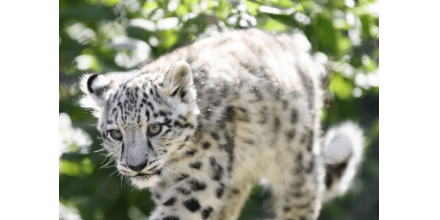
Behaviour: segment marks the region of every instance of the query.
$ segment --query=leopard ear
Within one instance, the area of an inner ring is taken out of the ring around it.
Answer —
[[[193,77],[191,68],[187,62],[183,61],[176,61],[170,68],[167,72],[164,77],[163,84],[163,88],[166,94],[175,97],[179,97],[183,99],[188,98],[194,98],[195,92],[191,87],[193,84]]]
[[[80,81],[81,89],[86,95],[81,101],[81,106],[86,108],[90,108],[96,111],[100,111],[104,108],[106,101],[110,95],[112,90],[116,87],[115,82],[109,79],[102,75],[98,74],[87,74],[82,77]]]

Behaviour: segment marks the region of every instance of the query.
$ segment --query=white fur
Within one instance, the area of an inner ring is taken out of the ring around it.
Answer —
[[[353,179],[362,158],[363,142],[363,132],[357,125],[349,121],[331,128],[327,133],[324,140],[324,146],[328,146],[325,150],[324,156],[327,164],[337,164],[349,159],[346,170],[340,179],[338,184],[334,184],[333,188],[329,189],[325,195],[324,200],[326,201],[344,192],[349,188],[350,184]],[[333,141],[335,137],[337,139],[334,141]]]

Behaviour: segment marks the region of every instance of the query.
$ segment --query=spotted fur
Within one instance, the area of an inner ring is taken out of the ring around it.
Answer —
[[[116,160],[119,172],[130,179],[134,185],[140,188],[149,188],[157,205],[149,219],[156,220],[237,219],[252,185],[263,179],[271,187],[275,200],[276,219],[317,219],[322,203],[338,195],[346,190],[361,160],[362,132],[353,123],[346,123],[330,130],[326,136],[321,139],[320,112],[322,105],[322,94],[317,75],[317,64],[286,35],[274,35],[253,29],[244,31],[237,31],[200,40],[193,44],[176,50],[157,59],[143,67],[135,77],[123,82],[112,81],[101,75],[85,75],[82,79],[82,90],[87,94],[82,102],[83,106],[94,110],[105,147]]]

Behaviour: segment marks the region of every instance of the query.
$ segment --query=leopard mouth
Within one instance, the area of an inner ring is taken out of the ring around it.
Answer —
[[[137,173],[139,174],[135,175],[135,177],[143,177],[150,176],[153,174],[151,174]]]
[[[160,175],[162,170],[160,169],[157,170],[151,173],[139,173],[133,177],[148,177],[156,175]]]

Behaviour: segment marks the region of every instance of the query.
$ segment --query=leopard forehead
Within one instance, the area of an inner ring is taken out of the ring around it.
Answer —
[[[163,77],[151,74],[140,75],[120,84],[115,92],[110,95],[103,113],[103,119],[100,126],[102,130],[108,130],[108,128],[114,128],[121,127],[125,129],[132,128],[142,128],[148,123],[154,122],[165,123],[169,123],[173,117],[189,119],[192,115],[193,106],[177,100],[164,93],[161,87]]]

